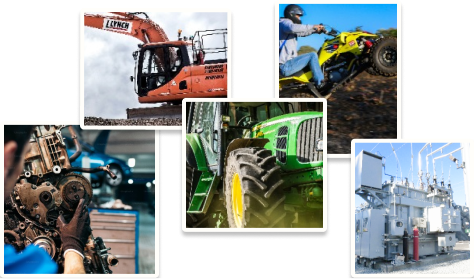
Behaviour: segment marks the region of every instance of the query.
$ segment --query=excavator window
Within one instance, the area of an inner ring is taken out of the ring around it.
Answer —
[[[143,93],[140,95],[146,95],[146,92],[157,88],[161,86],[167,82],[166,73],[166,68],[164,52],[164,48],[157,48],[153,49],[148,49],[144,51],[143,56],[140,72],[141,76],[139,80],[140,82],[140,91]]]
[[[144,50],[143,49],[139,64],[140,71],[138,71],[139,77],[136,78],[139,80],[139,95],[143,96],[147,94],[148,91],[156,89],[165,85],[171,80],[180,72],[184,65],[183,60],[182,53],[179,47],[169,46],[164,45],[162,46],[151,47]]]
[[[179,70],[182,68],[182,59],[181,50],[177,47],[171,47],[169,52],[170,60],[170,65],[171,71],[175,73],[180,71]]]

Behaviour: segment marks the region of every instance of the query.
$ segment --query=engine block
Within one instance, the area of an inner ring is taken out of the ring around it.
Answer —
[[[64,262],[60,231],[56,227],[57,218],[62,214],[68,223],[73,216],[80,199],[84,199],[87,206],[90,202],[92,197],[92,188],[90,182],[81,174],[73,172],[73,170],[87,172],[108,171],[108,167],[102,167],[98,169],[84,169],[72,168],[71,163],[81,154],[81,149],[73,128],[69,127],[72,136],[76,146],[76,153],[68,157],[66,146],[61,134],[64,125],[45,125],[36,126],[29,142],[31,148],[25,157],[24,170],[20,175],[9,199],[5,200],[4,225],[4,243],[13,245],[19,252],[31,244],[40,246],[48,252],[52,259],[58,263],[58,272],[62,273],[64,269]],[[84,265],[86,273],[112,273],[109,267],[118,264],[118,260],[113,255],[108,254],[108,250],[100,237],[96,238],[91,234],[84,250]]]

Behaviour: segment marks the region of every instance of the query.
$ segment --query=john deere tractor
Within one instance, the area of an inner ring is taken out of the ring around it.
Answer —
[[[323,110],[321,102],[267,102],[251,102],[247,103],[227,102],[187,102],[186,169],[186,195],[187,227],[271,228],[276,227],[322,227],[323,189]]]

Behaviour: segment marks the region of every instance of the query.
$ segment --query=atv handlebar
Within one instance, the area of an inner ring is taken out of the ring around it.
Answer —
[[[315,28],[315,33],[321,34],[325,34],[330,36],[335,37],[339,35],[339,31],[338,31],[330,26],[322,23],[318,24],[320,25],[314,25],[314,27],[318,26],[322,26],[322,28],[320,32],[317,32],[317,29]]]
[[[321,32],[322,33],[330,36],[337,37],[335,36],[339,35],[339,31],[338,31],[332,27],[328,25],[326,25],[322,23],[318,24],[324,27],[323,28]]]

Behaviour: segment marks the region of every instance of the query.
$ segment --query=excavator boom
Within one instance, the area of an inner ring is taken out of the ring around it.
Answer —
[[[111,16],[91,14],[84,14],[84,25],[90,27],[122,34],[134,37],[143,42],[144,43],[167,42],[169,40],[166,34],[162,28],[151,20],[148,17],[145,13],[134,13],[110,12],[116,16]],[[138,14],[143,14],[147,18],[138,17]]]

